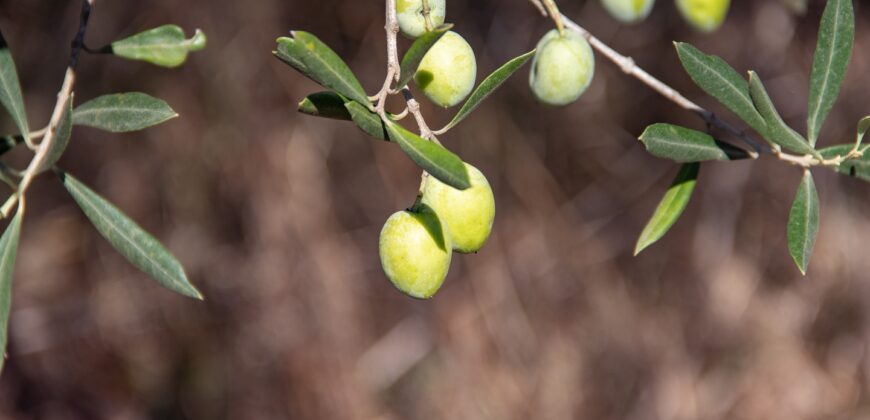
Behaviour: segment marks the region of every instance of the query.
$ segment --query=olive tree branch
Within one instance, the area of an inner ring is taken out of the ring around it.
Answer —
[[[76,68],[83,43],[91,11],[95,0],[83,0],[78,31],[72,43],[69,63],[67,67],[63,83],[61,88],[51,117],[33,157],[23,174],[16,193],[12,195],[0,209],[0,215],[5,218],[9,216],[16,202],[20,200],[23,206],[24,196],[33,179],[42,170],[56,137],[58,127],[72,97],[76,78]]]
[[[836,167],[849,160],[862,157],[867,148],[859,151],[857,147],[845,156],[839,156],[829,159],[823,159],[810,155],[796,155],[783,152],[779,146],[775,145],[768,147],[745,132],[736,128],[718,117],[712,112],[691,101],[673,88],[656,78],[637,65],[633,59],[617,52],[578,24],[562,14],[559,19],[568,28],[578,33],[586,39],[593,48],[619,67],[624,73],[635,78],[678,106],[699,116],[711,127],[715,127],[735,136],[753,149],[748,152],[752,159],[758,158],[760,154],[770,154],[781,161],[805,168],[815,166]],[[552,0],[529,0],[534,5],[546,15],[541,2],[545,5]],[[558,26],[559,20],[554,19]]]
[[[387,75],[380,91],[370,99],[376,100],[375,112],[379,114],[381,118],[386,119],[385,103],[387,98],[392,92],[392,84],[399,81],[400,73],[400,66],[398,56],[397,37],[399,30],[399,26],[396,11],[396,0],[385,0],[386,8],[385,14],[386,18],[385,29],[386,33],[387,51]]]

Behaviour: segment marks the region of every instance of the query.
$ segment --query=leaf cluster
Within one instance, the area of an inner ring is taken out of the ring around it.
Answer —
[[[810,78],[805,136],[790,127],[781,117],[757,73],[749,70],[748,77],[743,77],[724,60],[714,55],[707,55],[688,43],[674,43],[684,69],[699,87],[733,113],[768,143],[772,154],[784,161],[797,165],[804,169],[787,222],[788,249],[800,271],[806,273],[819,225],[819,200],[810,168],[822,166],[847,175],[870,181],[870,157],[862,143],[864,135],[870,127],[870,116],[859,121],[854,141],[819,149],[817,143],[823,125],[840,91],[851,56],[854,40],[854,12],[851,0],[829,0],[822,17]],[[684,164],[680,172],[638,240],[636,254],[662,237],[683,212],[694,190],[701,161],[727,161],[752,157],[750,152],[703,132],[669,124],[652,124],[639,138],[650,154]]]
[[[74,103],[74,92],[62,96],[58,103],[59,117],[56,125],[51,124],[45,129],[33,133],[29,126],[24,100],[11,50],[0,33],[0,102],[15,123],[20,133],[1,136],[0,157],[22,143],[34,151],[34,158],[26,172],[18,171],[0,163],[0,178],[12,188],[12,194],[3,207],[2,216],[7,217],[17,202],[18,207],[0,239],[0,352],[5,352],[11,300],[13,271],[25,210],[25,196],[28,176],[53,171],[94,227],[115,249],[135,266],[162,285],[185,296],[202,299],[201,293],[191,284],[180,262],[157,240],[116,207],[73,176],[56,166],[71,142],[76,126],[89,127],[115,133],[134,131],[157,125],[177,117],[177,113],[164,101],[141,92],[111,94],[97,97],[77,106]],[[83,49],[92,53],[109,53],[122,58],[145,61],[159,66],[176,67],[186,60],[188,52],[204,48],[207,39],[200,30],[190,39],[185,39],[182,29],[174,25],[164,25],[112,43],[98,50]],[[79,50],[74,42],[71,64],[67,74],[70,82]],[[83,18],[80,36],[84,35],[87,19]],[[45,146],[33,142],[42,136]],[[0,357],[0,370],[4,361]]]

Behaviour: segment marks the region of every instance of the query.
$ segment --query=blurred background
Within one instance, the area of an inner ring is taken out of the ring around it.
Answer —
[[[561,109],[536,104],[523,69],[466,121],[440,140],[487,175],[498,200],[494,233],[480,254],[456,256],[443,289],[430,301],[411,300],[395,290],[381,272],[377,249],[379,229],[390,214],[413,204],[420,172],[393,144],[369,140],[349,123],[297,115],[295,103],[318,87],[270,55],[276,38],[295,28],[313,32],[345,58],[370,93],[380,88],[385,70],[383,5],[380,1],[152,0],[138,2],[97,1],[86,42],[94,47],[167,22],[205,30],[210,44],[179,69],[167,70],[105,56],[82,56],[76,102],[108,93],[141,91],[167,100],[182,117],[143,132],[115,135],[78,127],[61,165],[126,211],[177,255],[207,300],[196,302],[165,290],[132,267],[96,233],[54,177],[41,177],[33,186],[16,269],[7,364],[0,379],[0,419],[870,419],[870,324],[869,185],[825,171],[816,172],[822,203],[821,230],[807,277],[801,276],[788,255],[784,226],[801,171],[770,159],[706,165],[685,215],[663,240],[635,259],[634,242],[679,167],[646,154],[636,138],[647,124],[666,121],[704,130],[704,123],[625,75],[599,55],[593,85],[579,102]],[[787,121],[803,128],[811,63],[823,1],[811,1],[805,14],[797,14],[779,0],[735,0],[725,25],[713,35],[698,34],[682,21],[671,1],[660,0],[647,22],[621,26],[595,1],[561,1],[562,11],[648,71],[731,122],[739,122],[696,88],[681,69],[670,41],[687,41],[727,59],[740,71],[757,69]],[[49,119],[78,20],[79,1],[7,0],[0,2],[0,24],[16,59],[33,128]],[[552,25],[525,0],[449,0],[448,19],[476,50],[480,79],[507,60],[529,50]],[[856,47],[843,92],[822,132],[821,144],[851,142],[856,121],[870,112],[866,76],[870,70],[870,2],[858,1]],[[423,104],[430,125],[440,127],[454,113]],[[0,121],[3,132],[15,132],[7,116]],[[26,162],[27,153],[16,151],[11,162]]]

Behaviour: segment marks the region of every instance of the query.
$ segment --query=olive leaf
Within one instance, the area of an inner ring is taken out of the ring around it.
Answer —
[[[679,163],[707,161],[714,160],[725,161],[749,158],[748,152],[735,146],[716,140],[709,134],[679,126],[663,123],[649,125],[639,138],[651,155],[672,160]]]
[[[427,53],[441,38],[444,34],[452,28],[453,24],[443,24],[433,30],[426,33],[415,40],[403,57],[400,64],[400,76],[395,88],[400,89],[405,86],[413,77],[417,71],[420,63]]]
[[[165,101],[140,92],[131,92],[100,96],[85,103],[75,108],[72,119],[73,124],[93,127],[111,132],[127,132],[139,130],[159,124],[179,116]]]
[[[345,106],[348,99],[332,91],[311,93],[298,103],[297,111],[307,115],[340,120],[352,120],[351,115]]]
[[[14,266],[17,254],[24,207],[19,206],[17,213],[10,222],[0,240],[0,372],[4,366],[8,337],[8,325],[11,306],[12,294],[12,286]]]
[[[357,102],[349,101],[345,103],[346,110],[349,112],[354,123],[364,132],[370,136],[382,140],[389,140],[387,129],[381,118],[375,113],[369,110]]]
[[[370,102],[361,85],[349,67],[334,51],[312,34],[301,31],[293,31],[290,37],[282,37],[277,40],[277,49],[272,53],[278,58],[319,84],[344,96],[367,106]]]
[[[535,49],[508,61],[484,79],[472,93],[451,121],[443,128],[439,132],[447,131],[458,124],[474,110],[490,95],[527,62],[534,56]]]
[[[851,56],[854,39],[854,12],[851,0],[828,0],[822,17],[810,78],[810,90],[808,106],[807,127],[808,140],[811,145],[815,145],[821,128],[839,93]]]
[[[122,255],[135,266],[165,287],[180,294],[202,300],[202,295],[189,281],[180,262],[158,241],[139,226],[116,207],[69,174],[59,171],[57,172],[67,190],[99,233]]]
[[[802,274],[806,273],[818,231],[819,223],[819,198],[810,170],[805,170],[804,175],[798,188],[789,216],[787,228],[787,234],[789,251]]]
[[[10,114],[20,132],[21,135],[25,136],[29,135],[30,131],[27,119],[25,106],[15,65],[10,49],[1,32],[0,35],[0,102]]]
[[[309,115],[333,119],[353,121],[358,128],[370,136],[382,140],[388,140],[386,130],[380,117],[375,113],[357,102],[348,99],[337,93],[327,91],[310,94],[299,103],[298,108],[299,112]]]
[[[460,158],[448,150],[432,141],[428,141],[409,131],[393,121],[385,121],[384,124],[391,140],[397,143],[403,151],[421,168],[445,184],[460,190],[464,190],[470,187],[470,182],[465,165]]]
[[[857,126],[856,135],[856,143],[859,147],[862,143],[865,135],[870,128],[870,116],[862,118],[859,122]]]
[[[759,77],[754,71],[749,71],[749,78],[750,94],[756,107],[766,122],[766,131],[762,133],[767,140],[794,152],[804,154],[810,154],[814,156],[819,156],[818,153],[808,141],[784,122],[773,104]]]
[[[748,82],[724,60],[714,55],[707,55],[688,43],[675,42],[674,44],[683,67],[697,85],[708,94],[714,97],[724,106],[734,113],[760,134],[764,134],[766,126],[764,119],[757,111],[750,95]]]
[[[682,214],[691,198],[696,185],[700,167],[700,163],[687,163],[682,166],[671,185],[660,202],[653,215],[638,238],[634,252],[635,256],[664,236],[676,222]]]
[[[72,94],[66,104],[55,134],[53,142],[50,146],[45,159],[40,167],[39,172],[49,169],[56,164],[66,149],[70,141],[72,128],[73,100]]]
[[[126,59],[144,61],[159,66],[172,68],[179,66],[185,62],[189,52],[202,50],[206,46],[207,40],[206,35],[198,29],[190,39],[185,38],[184,30],[176,25],[169,24],[154,28],[114,42],[100,50],[102,52],[109,53]]]

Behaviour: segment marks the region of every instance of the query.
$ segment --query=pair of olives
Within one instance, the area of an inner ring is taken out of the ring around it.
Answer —
[[[448,272],[454,250],[463,253],[477,252],[483,246],[490,234],[495,214],[495,202],[491,187],[485,177],[476,167],[465,164],[471,186],[464,190],[457,190],[429,175],[425,181],[422,198],[412,209],[396,212],[387,220],[381,231],[379,243],[379,252],[383,270],[397,289],[413,297],[423,299],[430,298],[439,290]]]
[[[711,32],[719,28],[726,17],[730,4],[730,0],[675,0],[676,5],[680,13],[688,23],[697,29],[704,32]],[[634,23],[645,19],[651,11],[655,0],[601,0],[604,7],[614,18],[625,23]]]
[[[415,83],[429,100],[445,108],[455,106],[469,95],[475,85],[477,69],[474,51],[465,39],[456,32],[448,31],[430,49],[421,61],[414,78]],[[399,27],[402,34],[409,38],[414,39],[443,24],[446,16],[446,0],[428,0],[428,21],[425,16],[423,0],[397,0],[396,8]]]
[[[555,30],[549,33],[539,42],[530,78],[531,89],[540,101],[553,105],[565,105],[574,101],[585,91],[592,79],[594,68],[594,56],[588,43],[581,35],[567,31],[561,35]],[[471,47],[463,37],[450,30],[442,36],[423,58],[414,77],[415,84],[429,100],[443,107],[455,106],[469,95],[475,84],[477,71],[475,56]],[[446,0],[428,0],[426,5],[420,0],[397,0],[397,17],[401,33],[410,38],[416,38],[444,23],[446,14]],[[428,19],[423,10],[428,6]]]

